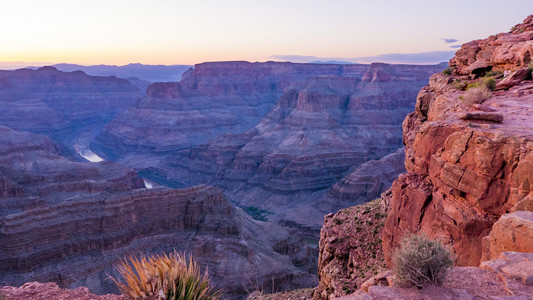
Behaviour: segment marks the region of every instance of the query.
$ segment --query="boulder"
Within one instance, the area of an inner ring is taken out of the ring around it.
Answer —
[[[529,211],[516,211],[516,212],[503,215],[500,218],[492,227],[490,234],[483,239],[484,246],[482,260],[491,260],[499,257],[502,252],[510,251],[521,252],[533,252],[533,212]]]

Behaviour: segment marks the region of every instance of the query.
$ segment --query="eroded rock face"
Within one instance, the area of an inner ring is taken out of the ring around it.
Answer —
[[[296,81],[304,81],[308,78],[319,76],[338,76],[342,74],[349,74],[360,77],[366,68],[356,65],[350,66],[301,64],[270,62],[264,63],[234,62],[216,62],[199,64],[183,74],[181,81],[176,83],[156,83],[148,87],[146,96],[110,123],[91,146],[105,157],[115,159],[134,152],[164,152],[173,151],[204,143],[220,134],[229,133],[241,133],[255,126],[267,114],[287,86]]]
[[[357,169],[370,160],[378,160],[396,151],[401,145],[399,124],[414,103],[416,92],[426,81],[430,73],[440,70],[443,66],[416,66],[377,64],[367,65],[315,65],[284,63],[259,63],[229,62],[198,65],[178,83],[155,84],[149,90],[146,97],[133,108],[113,121],[96,141],[93,149],[137,168],[154,167],[168,179],[186,184],[213,184],[224,188],[227,195],[243,207],[263,210],[269,220],[299,228],[317,237],[324,214],[349,205],[369,200],[383,191],[392,177],[401,172],[402,166],[379,175],[369,166]],[[157,156],[152,165],[139,166],[132,151],[147,152],[136,157]],[[327,190],[352,172],[357,172],[340,187],[328,194]],[[373,191],[363,190],[371,186]]]
[[[127,80],[114,77],[105,77],[89,76],[80,71],[70,72],[62,72],[52,67],[44,67],[37,70],[23,69],[12,71],[0,71],[0,104],[3,108],[0,112],[0,124],[14,129],[49,135],[55,139],[72,148],[83,139],[93,138],[101,128],[119,112],[127,108],[144,94],[139,89],[130,84]]]
[[[378,198],[384,189],[390,186],[398,174],[405,172],[404,161],[405,155],[404,148],[400,148],[395,152],[385,156],[379,160],[372,160],[363,164],[353,172],[346,176],[329,190],[328,194],[334,198],[345,201],[349,201],[354,204],[362,203],[366,201],[370,198]]]
[[[312,299],[331,299],[353,293],[356,290],[361,288],[361,284],[374,275],[386,269],[381,246],[380,236],[386,216],[385,208],[379,200],[341,210],[336,215],[330,214],[326,215],[321,233],[318,268],[319,284]]]
[[[493,226],[489,235],[483,239],[483,246],[482,261],[493,259],[497,258],[501,253],[506,251],[527,252],[533,252],[533,211],[517,211],[513,213],[502,215],[498,221]]]
[[[0,127],[0,174],[2,179],[0,205],[0,283],[19,285],[27,281],[56,282],[63,287],[87,286],[93,293],[116,292],[114,284],[106,279],[108,274],[116,275],[112,265],[126,255],[134,255],[177,251],[189,253],[204,267],[208,267],[211,276],[216,284],[230,295],[237,297],[244,294],[254,285],[281,288],[311,286],[316,278],[308,272],[313,265],[309,248],[295,235],[276,225],[254,221],[242,211],[233,207],[219,189],[199,185],[181,191],[162,187],[147,189],[134,171],[110,162],[93,163],[75,162],[60,155],[60,146],[47,137]]]
[[[513,72],[528,66],[532,60],[533,48],[532,34],[533,36],[533,16],[528,16],[523,23],[517,25],[508,33],[502,33],[488,37],[487,39],[475,40],[465,44],[458,50],[454,58],[450,59],[450,67],[453,67],[458,75],[466,75],[474,77],[481,76],[490,71],[509,71]]]
[[[403,123],[406,152],[405,165],[408,173],[402,175],[393,183],[391,209],[383,234],[383,247],[389,265],[393,250],[405,233],[423,231],[431,237],[441,239],[455,250],[458,265],[479,265],[481,254],[481,241],[490,231],[493,224],[505,213],[520,210],[532,210],[533,189],[530,183],[533,177],[533,82],[524,79],[508,90],[496,91],[480,105],[472,105],[461,100],[460,96],[466,93],[458,88],[457,82],[465,79],[464,74],[472,78],[480,75],[473,66],[486,65],[486,70],[514,70],[522,68],[527,61],[527,54],[533,41],[533,31],[526,30],[520,33],[501,34],[465,44],[450,62],[455,71],[449,76],[438,74],[432,76],[429,85],[420,90],[415,112],[409,114]],[[502,117],[501,122],[480,118],[461,118],[466,114],[479,111],[497,114]],[[533,18],[528,17],[525,27]],[[501,80],[501,76],[496,76],[496,80]]]

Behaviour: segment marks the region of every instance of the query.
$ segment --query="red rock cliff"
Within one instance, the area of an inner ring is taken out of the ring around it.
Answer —
[[[458,258],[458,265],[479,265],[482,249],[482,238],[488,234],[492,226],[503,213],[519,210],[533,210],[533,96],[533,85],[530,66],[533,49],[533,16],[529,16],[523,23],[514,27],[510,33],[502,33],[483,40],[477,40],[463,45],[454,58],[450,61],[451,75],[437,74],[432,76],[428,85],[422,89],[418,95],[415,112],[410,113],[403,123],[407,173],[402,175],[394,182],[392,190],[391,211],[387,219],[383,234],[383,248],[389,265],[394,248],[405,233],[421,231],[452,246]],[[477,104],[468,101],[470,91],[465,91],[468,83],[480,82],[488,77],[494,78],[497,83],[495,89],[487,100],[477,98]],[[513,72],[504,78],[503,71]]]

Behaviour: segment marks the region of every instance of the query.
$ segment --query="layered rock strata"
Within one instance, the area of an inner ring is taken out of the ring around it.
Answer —
[[[320,65],[283,63],[216,62],[199,64],[192,69],[184,73],[180,82],[168,83],[156,83],[148,87],[145,97],[110,123],[92,144],[92,148],[108,159],[116,159],[132,153],[146,152],[154,153],[173,151],[204,143],[220,134],[229,133],[241,133],[255,126],[267,114],[286,87],[295,81],[301,81],[311,77],[330,75],[352,74],[359,77],[364,71],[364,67],[358,66]]]
[[[18,285],[27,281],[56,282],[63,287],[87,286],[94,293],[116,291],[112,282],[106,279],[108,274],[116,275],[112,265],[126,255],[132,255],[168,252],[175,250],[192,255],[203,267],[207,267],[214,282],[230,296],[239,298],[255,285],[266,288],[272,285],[280,289],[313,285],[315,277],[308,272],[314,263],[310,258],[310,250],[299,238],[276,225],[254,221],[242,211],[234,208],[217,188],[201,186],[180,190],[162,188],[145,189],[143,181],[131,170],[111,162],[91,163],[74,162],[60,155],[60,146],[46,137],[0,127],[3,138],[0,142],[0,173],[2,180],[0,206],[0,283]]]
[[[0,71],[0,104],[3,108],[0,112],[0,125],[4,125],[17,130],[24,130],[48,135],[72,148],[78,142],[78,138],[92,139],[102,127],[118,113],[133,104],[133,103],[144,94],[126,80],[113,77],[101,77],[89,76],[81,71],[69,72],[62,72],[52,67],[44,67],[36,70],[24,69],[13,71]]]
[[[530,69],[526,68],[531,61],[533,38],[533,15],[511,32],[495,35],[483,40],[476,40],[462,46],[450,63],[451,75],[436,74],[431,77],[429,85],[423,88],[418,95],[415,112],[409,114],[403,123],[406,152],[405,164],[407,171],[394,182],[392,189],[391,212],[388,217],[383,234],[383,247],[389,264],[393,250],[405,233],[422,231],[433,238],[438,238],[454,248],[459,265],[479,265],[482,251],[482,240],[489,232],[500,216],[508,212],[533,209],[533,189],[530,183],[533,178],[533,85]],[[476,89],[468,90],[467,84],[487,85],[490,80],[496,81],[496,90],[486,97],[471,99]],[[514,74],[527,72],[527,76],[498,90],[498,84],[503,82],[503,71],[512,71],[509,77],[516,78]],[[465,114],[478,112],[496,114],[499,118],[463,118]]]
[[[377,160],[396,151],[401,145],[399,124],[414,103],[416,92],[433,72],[440,70],[443,66],[416,66],[379,64],[365,65],[308,65],[285,63],[271,63],[255,64],[236,62],[199,64],[179,82],[152,85],[144,99],[112,122],[93,144],[93,150],[137,168],[156,171],[168,178],[186,184],[214,184],[224,188],[227,195],[241,206],[266,211],[270,220],[309,229],[318,235],[323,214],[340,209],[344,204],[365,201],[379,194],[403,167],[393,168],[383,176],[378,176],[370,166],[361,169],[343,184],[324,197],[327,190],[369,160]],[[162,155],[166,160],[152,159],[152,164],[141,165],[135,157],[146,159],[147,155],[151,157]],[[353,180],[374,188],[371,192],[363,191]]]

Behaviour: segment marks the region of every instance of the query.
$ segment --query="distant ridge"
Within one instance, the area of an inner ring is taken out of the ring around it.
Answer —
[[[359,63],[355,63],[342,61],[329,60],[327,61],[315,61],[309,62],[312,64],[357,64]]]
[[[86,74],[94,76],[114,76],[122,78],[137,78],[144,81],[153,82],[175,82],[181,80],[181,74],[193,66],[187,65],[147,65],[136,63],[121,66],[111,65],[97,65],[87,66],[74,64],[62,63],[53,65],[56,68],[61,71],[70,72],[80,70],[85,72]]]

